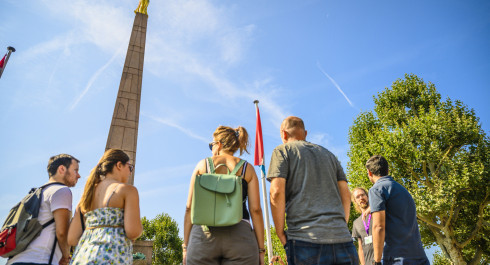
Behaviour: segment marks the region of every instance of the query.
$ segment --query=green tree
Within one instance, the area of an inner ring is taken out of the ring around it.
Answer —
[[[455,264],[487,264],[490,260],[490,209],[489,205],[490,199],[490,141],[482,129],[473,109],[470,109],[461,102],[448,99],[441,101],[441,96],[431,82],[427,84],[415,75],[405,75],[405,79],[399,79],[393,83],[391,88],[387,88],[374,97],[375,106],[373,111],[363,112],[355,120],[349,131],[349,141],[350,145],[348,169],[351,188],[355,186],[371,187],[365,168],[365,161],[374,154],[381,154],[389,161],[390,175],[410,192],[417,204],[417,214],[423,242],[427,246],[438,244],[443,254]]]
[[[287,260],[287,259],[285,250],[277,235],[275,227],[271,226],[271,237],[273,253],[274,256],[280,256],[284,262],[285,264]],[[267,243],[267,237],[265,232],[264,239],[266,251],[265,256],[265,264],[269,264],[269,260],[267,246],[266,241]]]
[[[158,214],[153,220],[149,220],[145,217],[142,218],[143,229],[143,233],[139,240],[154,240],[153,249],[153,264],[164,265],[171,265],[180,264],[182,261],[182,245],[183,241],[179,236],[179,231],[177,222],[171,218],[167,213]]]

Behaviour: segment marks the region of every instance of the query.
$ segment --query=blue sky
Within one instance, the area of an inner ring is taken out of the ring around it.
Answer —
[[[170,214],[182,226],[189,179],[196,162],[210,154],[207,144],[218,125],[243,126],[248,129],[252,147],[254,142],[255,124],[254,99],[259,99],[267,165],[273,148],[280,144],[279,126],[284,116],[295,115],[304,118],[310,141],[325,146],[338,156],[345,169],[348,159],[348,130],[358,113],[373,109],[372,97],[406,73],[412,73],[435,84],[443,98],[459,99],[475,110],[485,131],[489,132],[490,36],[490,3],[486,1],[266,1],[152,0],[148,10],[149,16],[141,104],[135,183],[140,192],[142,216],[152,217],[163,212]],[[0,122],[1,126],[0,181],[7,186],[0,195],[0,219],[4,219],[11,207],[26,194],[30,187],[42,185],[47,180],[46,165],[50,155],[68,152],[81,160],[80,171],[82,178],[73,190],[75,207],[81,195],[87,175],[104,151],[137,1],[77,0],[68,1],[54,0],[25,1],[3,0],[0,4],[0,52],[10,45],[16,48],[0,81]],[[244,158],[252,161],[253,147]]]

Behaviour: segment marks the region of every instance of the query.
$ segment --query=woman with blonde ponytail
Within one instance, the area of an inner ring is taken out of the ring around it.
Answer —
[[[244,265],[264,265],[264,227],[260,203],[259,186],[258,180],[253,166],[245,162],[237,172],[242,178],[243,210],[243,218],[241,222],[232,226],[220,227],[201,226],[192,224],[190,214],[195,180],[196,176],[207,172],[206,158],[198,163],[192,174],[185,214],[184,225],[183,265],[211,265],[215,264]],[[208,145],[212,152],[212,161],[214,165],[226,165],[215,167],[216,173],[227,173],[227,168],[232,171],[241,159],[233,155],[240,149],[240,155],[247,151],[248,143],[248,134],[245,128],[240,126],[235,129],[225,126],[219,126],[213,134],[213,141]],[[253,230],[250,222],[252,220]],[[248,201],[248,211],[246,203]]]
[[[129,156],[123,151],[119,149],[109,149],[104,154],[97,165],[93,168],[87,180],[83,194],[69,228],[68,237],[68,243],[72,246],[77,246],[70,264],[97,264],[111,261],[111,264],[132,264],[132,242],[142,234],[142,226],[140,218],[139,199],[138,191],[134,186],[127,183],[134,167],[129,160]]]

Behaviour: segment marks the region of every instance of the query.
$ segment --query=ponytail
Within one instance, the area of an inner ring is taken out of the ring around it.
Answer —
[[[97,185],[101,182],[100,165],[99,163],[97,166],[93,168],[89,176],[85,185],[84,191],[80,201],[80,206],[82,214],[83,213],[90,211],[95,193],[95,189]]]
[[[235,130],[237,135],[238,141],[238,147],[240,151],[240,155],[242,155],[244,151],[248,153],[247,147],[249,146],[249,139],[248,134],[245,128],[241,126],[238,126]]]

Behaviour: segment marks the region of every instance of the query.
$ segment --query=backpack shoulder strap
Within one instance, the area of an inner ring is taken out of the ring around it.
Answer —
[[[241,172],[241,177],[244,178],[246,170],[248,163],[249,162],[245,162],[243,165],[242,174]]]
[[[55,222],[54,218],[50,220],[42,225],[42,227],[43,229]]]
[[[52,182],[45,184],[40,187],[39,188],[43,189],[53,185],[61,185],[66,186],[66,185],[60,182]]]
[[[215,173],[215,170],[213,161],[211,157],[208,157],[206,160],[207,169],[207,173]]]
[[[235,167],[230,174],[232,175],[236,175],[236,174],[241,166],[246,162],[245,160],[241,159],[236,165]]]

